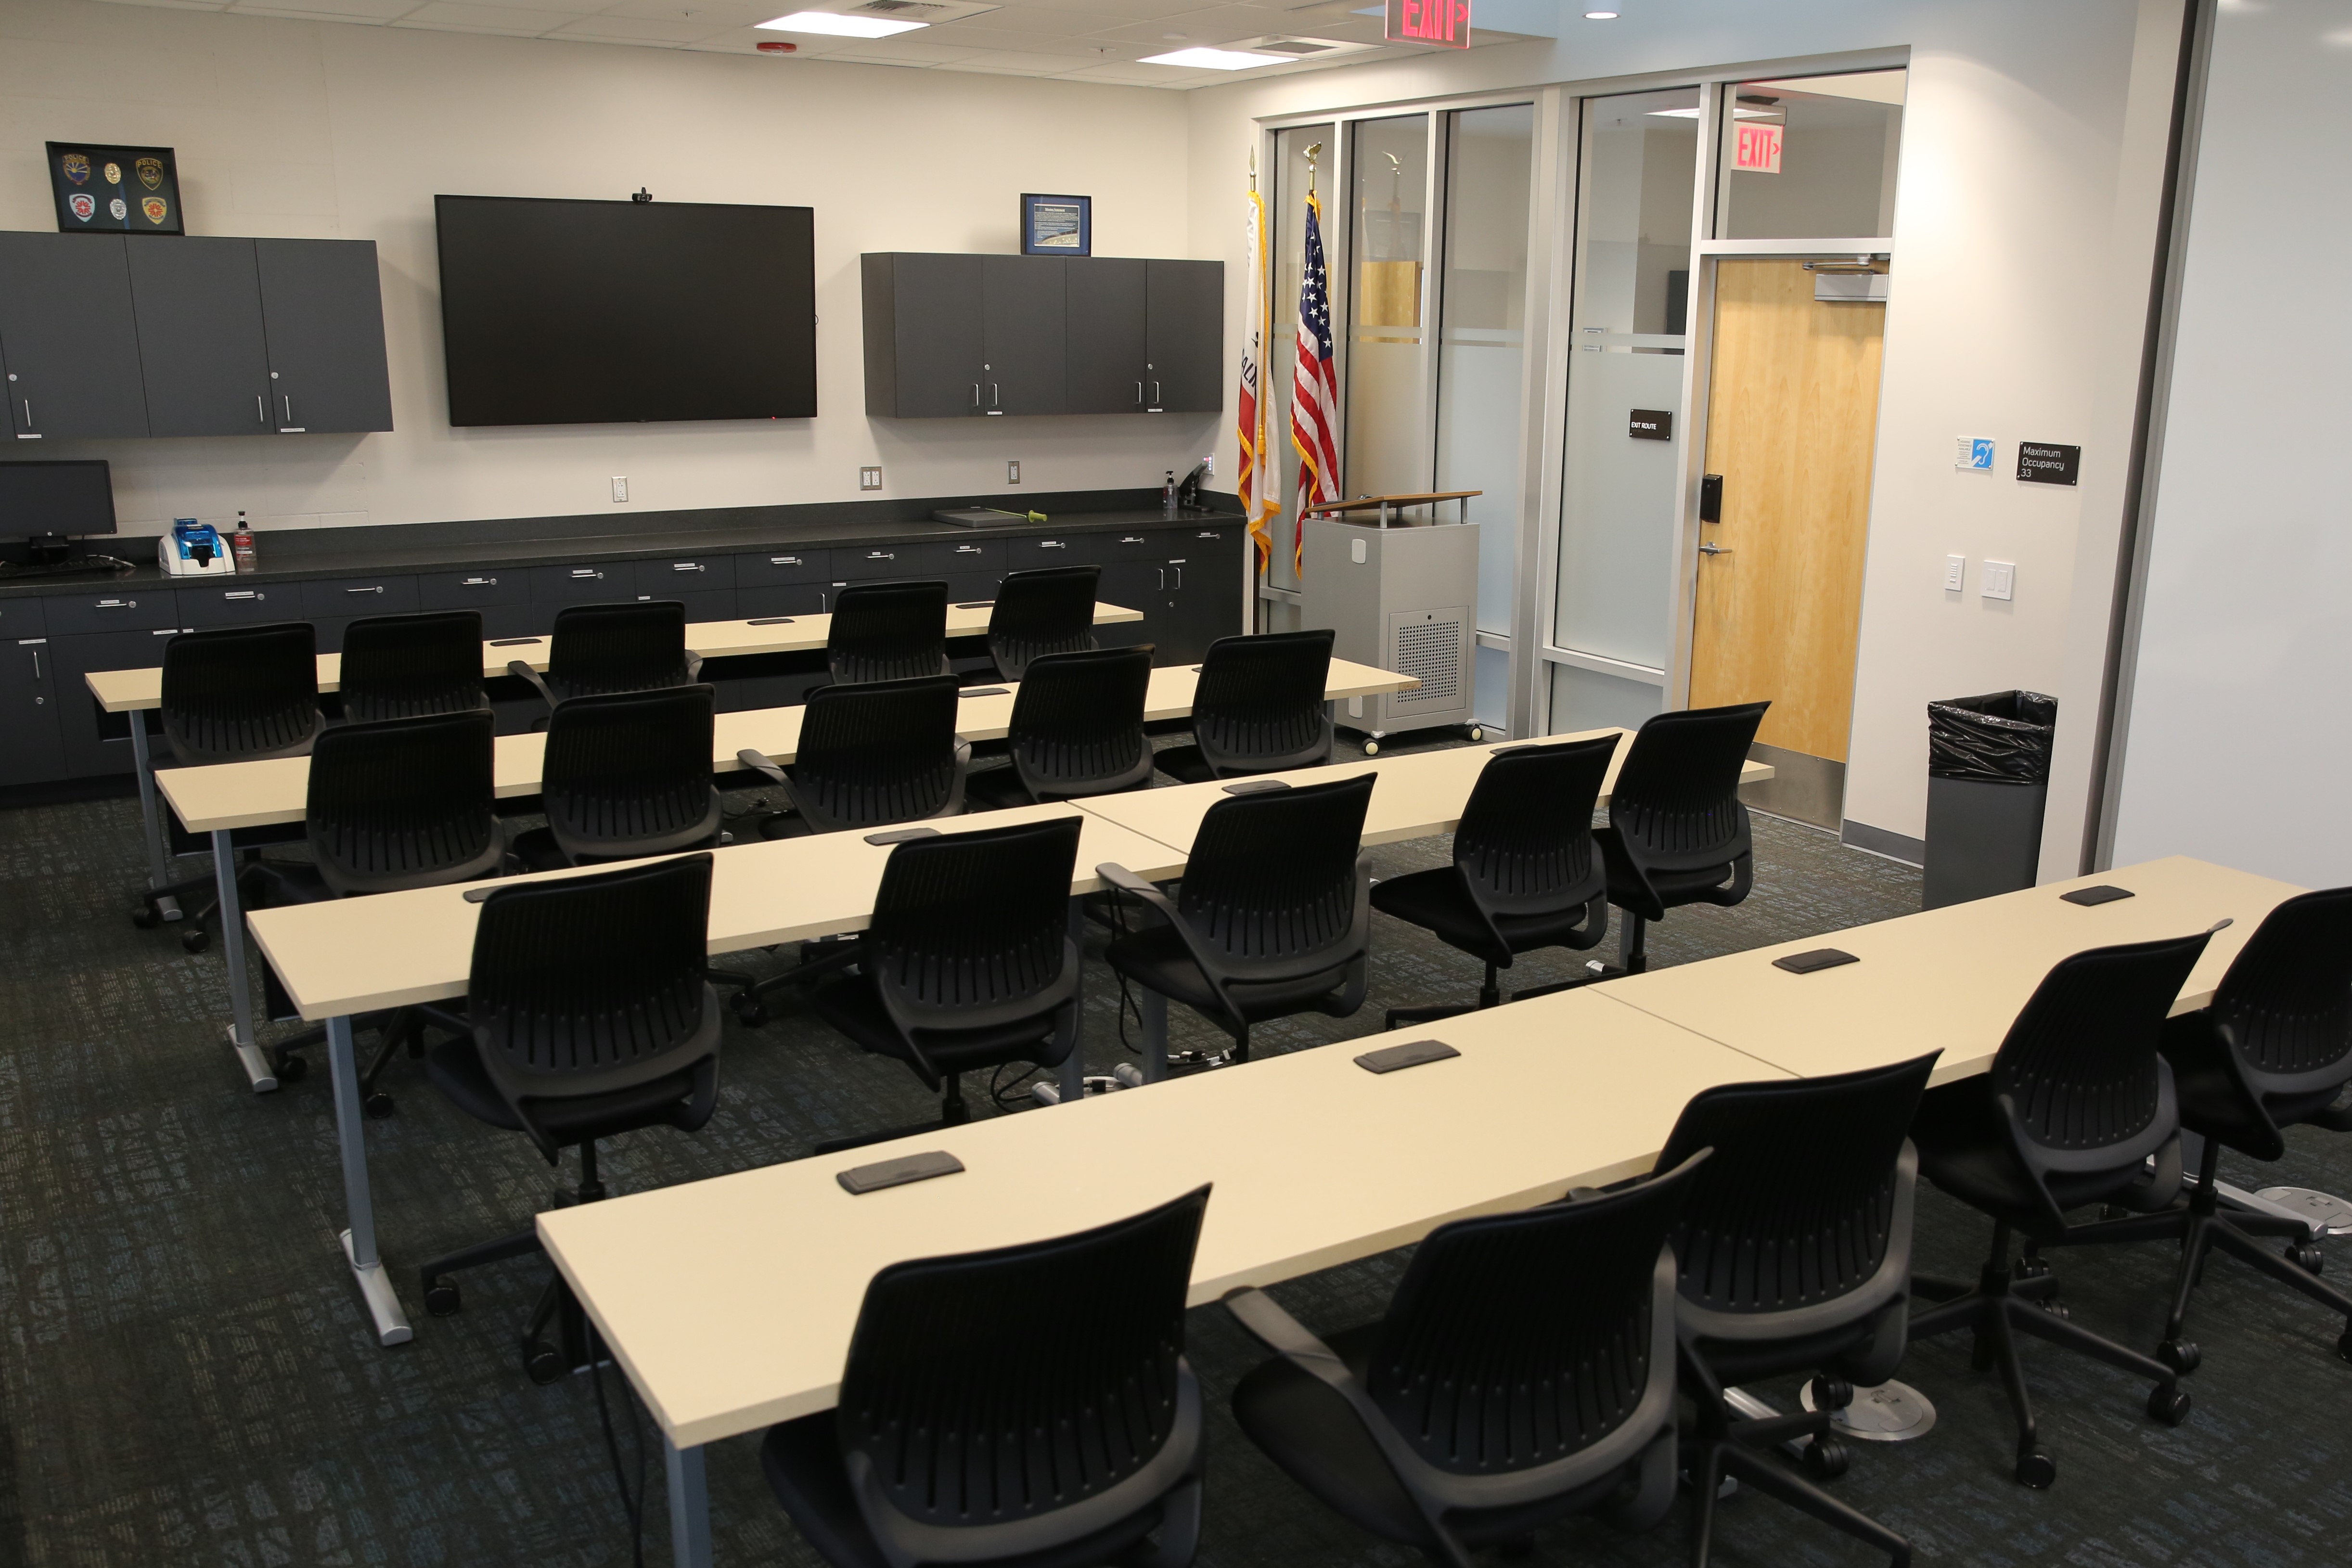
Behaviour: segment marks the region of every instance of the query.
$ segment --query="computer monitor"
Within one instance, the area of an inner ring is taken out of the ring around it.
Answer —
[[[117,532],[109,463],[101,460],[0,461],[0,539],[28,541],[27,555],[34,568],[54,568],[66,563],[72,552],[68,540]]]

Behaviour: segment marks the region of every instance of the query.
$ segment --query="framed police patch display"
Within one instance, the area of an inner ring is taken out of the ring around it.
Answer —
[[[1024,254],[1091,257],[1091,198],[1087,196],[1023,194],[1020,198],[1022,250]]]
[[[184,229],[174,150],[167,147],[142,147],[50,142],[46,146],[59,231],[184,235]]]

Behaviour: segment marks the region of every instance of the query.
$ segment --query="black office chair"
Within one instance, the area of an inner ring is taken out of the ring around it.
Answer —
[[[2047,1488],[2056,1478],[2055,1461],[2041,1448],[2013,1336],[2021,1331],[2154,1381],[2147,1414],[2170,1426],[2186,1420],[2192,1404],[2174,1368],[2115,1343],[2047,1310],[2055,1281],[2029,1248],[2026,1278],[2013,1273],[2008,1254],[2012,1230],[2040,1246],[2063,1245],[2069,1237],[2066,1212],[2101,1203],[2150,1214],[2172,1204],[2180,1187],[2179,1120],[2172,1070],[2158,1050],[2165,1018],[2210,936],[2200,934],[2093,950],[2063,958],[2044,978],[2009,1030],[1989,1073],[1942,1087],[1926,1095],[1912,1130],[1925,1172],[1936,1185],[1995,1220],[1990,1253],[1975,1287],[1918,1277],[1913,1293],[1934,1306],[1914,1307],[1909,1330],[1913,1341],[1965,1329],[1975,1336],[1974,1365],[2001,1370],[2018,1427],[2016,1478],[2028,1487]]]
[[[1697,1509],[1693,1564],[1707,1563],[1718,1490],[1727,1473],[1908,1563],[1908,1542],[1761,1451],[1800,1438],[1806,1468],[1822,1480],[1845,1473],[1849,1451],[1831,1435],[1832,1414],[1850,1405],[1855,1385],[1874,1386],[1890,1379],[1904,1356],[1917,1158],[1906,1135],[1937,1058],[1933,1053],[1901,1064],[1829,1077],[1726,1085],[1701,1092],[1685,1108],[1657,1163],[1664,1169],[1712,1149],[1694,1184],[1675,1237],[1679,1267],[1677,1314],[1686,1384],[1697,1416],[1685,1463]],[[1812,1411],[1760,1419],[1739,1418],[1726,1402],[1726,1387],[1798,1372],[1812,1372]]]
[[[1164,921],[1112,940],[1105,955],[1116,972],[1158,995],[1190,1006],[1234,1039],[1227,1055],[1201,1058],[1201,1066],[1246,1060],[1252,1025],[1310,1011],[1344,1018],[1360,1008],[1367,990],[1370,936],[1370,876],[1360,850],[1363,822],[1376,778],[1368,773],[1328,784],[1240,795],[1213,804],[1202,818],[1175,900],[1125,868],[1105,863],[1097,872],[1114,888],[1141,900]]]
[[[689,684],[698,679],[702,660],[685,646],[686,610],[681,601],[650,601],[638,603],[574,605],[557,611],[551,639],[549,667],[543,675],[520,659],[509,662],[508,674],[530,682],[551,708],[574,697],[656,689]]]
[[[1277,1356],[1244,1376],[1233,1393],[1233,1412],[1248,1436],[1298,1484],[1360,1528],[1459,1568],[1487,1545],[1524,1557],[1534,1531],[1576,1512],[1595,1512],[1628,1531],[1654,1526],[1672,1505],[1676,1478],[1675,1262],[1671,1236],[1705,1155],[1619,1193],[1445,1224],[1420,1243],[1381,1320],[1319,1339],[1260,1290],[1244,1287],[1224,1298],[1236,1320]]]
[[[1030,662],[1042,657],[1093,650],[1098,646],[1092,625],[1101,568],[1091,564],[1011,573],[1000,583],[992,610],[986,639],[998,679],[1024,682]]]
[[[769,1428],[761,1462],[777,1500],[811,1547],[831,1568],[895,1568],[922,1563],[987,1568],[1187,1568],[1197,1548],[1202,1510],[1202,1396],[1184,1352],[1184,1307],[1208,1187],[1134,1216],[1076,1235],[984,1252],[893,1263],[866,1285],[835,1407]],[[1051,1349],[1018,1354],[1044,1331]]]
[[[461,609],[356,620],[344,632],[339,694],[346,721],[363,723],[488,708],[483,678],[483,631],[480,613]]]
[[[261,901],[281,906],[446,885],[500,875],[512,867],[503,827],[494,810],[494,719],[486,708],[437,715],[335,726],[319,734],[310,759],[303,831],[312,857],[309,864],[268,864],[261,868]],[[358,1026],[380,1029],[380,1044],[362,1079],[362,1106],[374,1118],[392,1114],[395,1102],[374,1088],[383,1070],[404,1042],[416,1051],[427,1023],[463,1032],[464,1024],[445,1010],[428,1005],[363,1016]],[[314,1027],[268,1047],[278,1078],[289,1082],[303,1077],[306,1062],[293,1052],[323,1043],[324,1030]],[[272,1019],[290,1018],[296,1011],[265,963],[265,1005]]]
[[[1201,667],[1191,721],[1195,743],[1160,750],[1155,760],[1160,770],[1182,782],[1194,783],[1318,765],[1330,761],[1335,731],[1326,699],[1333,631],[1326,630],[1223,637],[1212,643]]]
[[[1454,837],[1454,865],[1390,878],[1372,886],[1373,908],[1430,931],[1447,944],[1485,963],[1485,976],[1475,1006],[1488,1008],[1500,1003],[1497,970],[1510,967],[1517,954],[1554,947],[1588,951],[1604,939],[1608,922],[1605,869],[1595,847],[1591,818],[1619,738],[1612,735],[1594,740],[1498,751],[1484,764]],[[1389,1009],[1385,1026],[1439,1019],[1475,1010],[1461,1005]]]
[[[534,871],[712,847],[721,841],[722,803],[712,783],[716,696],[713,686],[699,683],[660,689],[575,698],[558,704],[551,716],[541,771],[541,796],[548,826],[522,834],[516,850]]]
[[[1145,731],[1144,718],[1153,651],[1150,645],[1109,649],[1042,654],[1026,665],[1016,689],[1006,744],[1012,766],[972,774],[967,787],[971,799],[984,808],[999,808],[1109,794],[1150,786],[1153,770],[1152,750]]]
[[[307,622],[183,633],[166,641],[162,668],[160,716],[170,753],[183,766],[306,755],[325,723],[319,703],[315,631]],[[173,900],[185,910],[179,929],[184,951],[202,952],[210,942],[205,924],[219,909],[217,877],[208,874],[143,891],[130,918],[141,929],[153,929],[162,920],[161,901]],[[175,855],[204,853],[210,846],[182,829],[168,809],[161,808]],[[251,896],[247,883],[256,870],[247,853],[239,850],[240,898]],[[299,831],[254,835],[266,842],[292,842]],[[144,713],[132,712],[130,722],[144,723]]]
[[[901,680],[950,672],[946,648],[948,586],[942,580],[853,584],[833,596],[826,654],[827,668],[834,684],[853,684]]]
[[[1701,903],[1728,908],[1743,901],[1752,887],[1753,848],[1749,813],[1738,795],[1740,774],[1769,701],[1660,713],[1643,723],[1628,749],[1612,794],[1607,826],[1595,830],[1608,875],[1608,901],[1621,910],[1619,963],[1597,967],[1597,974],[1517,994],[1523,999],[1603,977],[1642,973],[1647,969],[1646,925],[1673,909]]]
[[[762,836],[772,838],[852,829],[866,829],[962,814],[971,746],[954,732],[960,686],[953,675],[933,674],[914,679],[818,688],[809,695],[793,764],[789,772],[751,748],[738,752],[745,766],[782,788],[793,813],[769,816],[760,823]]]
[[[482,1122],[527,1135],[552,1167],[567,1146],[580,1150],[579,1186],[555,1202],[593,1202],[607,1195],[596,1166],[596,1142],[659,1124],[695,1132],[708,1121],[717,1105],[720,1014],[704,974],[712,857],[702,853],[586,876],[513,884],[492,890],[480,907],[465,1008],[471,1036],[439,1046],[426,1058],[427,1076],[460,1110]],[[550,1383],[586,1360],[583,1317],[559,1276],[549,1278],[521,1341],[525,1367],[535,1383]],[[420,1270],[425,1303],[434,1316],[452,1316],[462,1306],[455,1272],[540,1251],[535,1228],[436,1258]],[[561,1350],[541,1338],[551,1323],[559,1323]]]
[[[2317,1278],[2325,1258],[2302,1222],[2229,1207],[2219,1187],[2218,1159],[2223,1146],[2258,1161],[2276,1161],[2287,1152],[2283,1129],[2298,1124],[2352,1132],[2352,1103],[2336,1104],[2352,1076],[2352,887],[2304,893],[2274,907],[2232,962],[2206,1009],[2167,1019],[2160,1047],[2173,1071],[2181,1124],[2203,1139],[2197,1178],[2184,1203],[2158,1212],[2073,1227],[2063,1245],[2158,1239],[2179,1241],[2181,1253],[2166,1331],[2157,1357],[2184,1373],[2196,1370],[2201,1352],[2184,1334],[2186,1315],[2210,1252],[2216,1247],[2347,1318],[2336,1352],[2352,1362],[2352,1296]],[[2284,1256],[2263,1247],[2257,1237],[2286,1240]]]
[[[1048,1068],[1060,1066],[1076,1047],[1079,1025],[1080,954],[1068,934],[1068,901],[1081,821],[1075,816],[900,842],[890,850],[867,930],[817,964],[765,982],[768,990],[856,964],[858,973],[831,979],[809,997],[816,1015],[863,1049],[904,1062],[941,1100],[940,1127],[969,1121],[962,1074],[1018,1062]],[[820,1152],[925,1131],[924,1123],[830,1142]]]

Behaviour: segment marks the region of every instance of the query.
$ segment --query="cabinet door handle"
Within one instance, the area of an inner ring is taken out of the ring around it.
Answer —
[[[999,384],[990,383],[990,404],[992,407],[999,405],[1000,401]]]
[[[1155,379],[1151,384],[1153,388],[1152,400],[1154,404],[1162,403],[1161,383]]]
[[[469,587],[496,586],[499,581],[496,577],[471,577],[462,580],[460,586]]]
[[[28,397],[23,400],[25,414],[24,423],[28,429],[34,426],[33,413]]]
[[[1182,584],[1182,567],[1178,563],[1175,567],[1176,575],[1175,589],[1181,591]]]
[[[1139,380],[1136,384],[1136,396],[1135,400],[1139,405],[1143,401],[1143,383]]]
[[[972,384],[972,406],[977,408],[981,405],[980,390],[980,384],[976,383]]]
[[[1165,567],[1157,568],[1159,582],[1159,589],[1164,592],[1167,588],[1167,573]]]
[[[37,681],[43,679],[39,647],[33,647],[32,653],[33,668],[32,671],[34,679]]]
[[[285,423],[290,426],[293,422],[290,405],[290,394],[282,394],[281,397],[285,412]]]
[[[257,410],[257,423],[267,424],[266,403],[263,395],[257,394],[256,397]]]
[[[351,587],[344,590],[348,595],[382,595],[385,590],[384,586],[380,584],[360,587]]]

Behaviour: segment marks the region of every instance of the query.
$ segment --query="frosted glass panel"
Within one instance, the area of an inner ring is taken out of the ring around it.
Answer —
[[[1737,87],[1725,132],[1719,233],[1726,238],[1885,237],[1891,233],[1906,72],[1897,69],[1744,83]]]
[[[1662,670],[1667,661],[1678,456],[1685,431],[1682,395],[1698,129],[1696,88],[1590,100],[1584,104],[1576,268],[1553,642],[1561,647]],[[1636,408],[1666,414],[1672,439],[1637,439],[1629,435],[1629,416]],[[1556,709],[1552,727],[1563,728],[1563,712]]]
[[[1663,687],[1557,663],[1552,668],[1550,730],[1555,734],[1614,726],[1634,729],[1663,710]]]
[[[1349,291],[1343,494],[1412,493],[1428,488],[1430,466],[1429,433],[1425,423],[1422,354],[1429,116],[1414,115],[1358,122],[1352,129],[1352,271],[1355,287]]]
[[[1474,716],[1482,723],[1501,731],[1507,729],[1509,657],[1501,650],[1480,646],[1474,648],[1475,664]]]
[[[1435,489],[1481,489],[1468,514],[1481,526],[1477,625],[1484,631],[1509,632],[1521,498],[1521,447],[1530,167],[1535,121],[1532,105],[1457,111],[1451,116],[1448,159],[1445,254],[1442,292]]]

